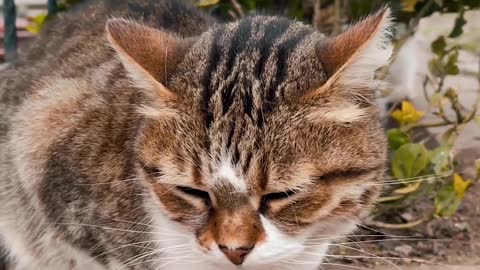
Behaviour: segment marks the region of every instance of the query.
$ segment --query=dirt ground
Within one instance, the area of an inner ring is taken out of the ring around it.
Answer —
[[[351,237],[351,244],[332,250],[333,255],[345,255],[346,258],[331,260],[331,263],[340,264],[345,266],[332,266],[324,267],[325,270],[358,269],[396,270],[480,270],[480,185],[476,184],[467,194],[463,203],[455,216],[447,219],[436,219],[421,225],[411,230],[393,230],[377,229],[373,230],[363,229],[355,234],[360,235],[372,235],[372,237]],[[419,202],[402,216],[411,216],[420,217],[427,209],[430,204],[427,197],[424,202]],[[365,259],[354,256],[360,256],[371,257]]]

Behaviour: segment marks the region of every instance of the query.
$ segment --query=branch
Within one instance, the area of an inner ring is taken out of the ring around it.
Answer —
[[[422,8],[418,13],[416,17],[410,21],[409,26],[407,31],[407,35],[413,35],[415,31],[415,29],[419,22],[421,18],[425,16],[428,11],[432,6],[435,2],[435,0],[429,0]]]
[[[315,0],[314,6],[313,17],[313,24],[315,29],[320,30],[321,30],[322,23],[321,22],[321,0]]]
[[[230,0],[231,3],[235,11],[239,16],[241,18],[245,17],[245,14],[243,10],[241,5],[240,4],[237,0]]]
[[[341,0],[335,0],[334,5],[334,9],[335,13],[333,14],[335,15],[334,20],[333,30],[333,34],[339,34],[341,31]]]
[[[453,123],[445,122],[439,122],[435,123],[421,123],[408,126],[406,128],[405,132],[408,132],[412,130],[413,129],[420,128],[424,128],[439,127],[451,125]]]
[[[371,221],[367,222],[368,227],[369,226],[372,226],[380,228],[391,229],[407,229],[412,228],[417,226],[425,221],[425,219],[421,219],[419,220],[407,223],[401,224],[396,224],[386,223],[378,221]]]

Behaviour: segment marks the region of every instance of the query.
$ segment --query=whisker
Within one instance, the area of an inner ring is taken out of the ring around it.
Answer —
[[[176,232],[172,230],[165,230],[165,228],[160,228],[160,227],[145,223],[143,223],[135,221],[136,222],[122,220],[114,219],[108,219],[117,222],[128,223],[134,225],[140,225],[150,227],[155,229],[159,229],[165,231],[170,231],[177,234],[185,237],[189,237],[189,236],[185,234],[181,234]]]
[[[56,223],[54,224],[61,225],[80,226],[90,227],[99,228],[107,230],[135,233],[144,234],[163,235],[174,236],[182,238],[187,238],[186,236],[182,235],[177,235],[170,233],[153,232],[141,231],[124,229],[109,227],[97,225],[90,224],[74,223]]]
[[[438,175],[434,174],[427,175],[414,177],[411,178],[397,179],[386,181],[381,182],[372,184],[372,186],[382,186],[386,185],[405,184],[414,183],[419,182],[428,181],[441,178],[450,176],[455,174],[459,174],[465,171],[466,170],[462,171],[447,173]]]
[[[320,265],[340,266],[344,267],[348,267],[354,269],[371,270],[369,269],[364,267],[349,265],[335,263],[321,262]],[[302,261],[295,262],[287,261],[282,261],[282,262],[294,265],[298,265],[313,264],[318,264],[318,262]]]
[[[364,267],[348,265],[335,263],[330,263],[322,262],[321,265],[323,265],[338,266],[345,267],[355,269],[370,270],[370,269]]]
[[[339,244],[330,244],[333,246],[343,247],[344,248],[361,252],[370,256],[373,256],[383,261],[397,269],[399,269],[401,270],[401,268],[392,262],[379,256],[369,252],[362,250],[364,249],[359,249],[343,245]]]
[[[197,259],[195,260],[196,257],[192,255],[186,255],[184,256],[164,257],[159,257],[142,261],[134,264],[128,264],[129,268],[130,267],[143,264],[149,262],[156,262],[160,263],[160,260],[165,260],[167,259],[172,260],[176,260],[183,259],[176,264],[180,264],[185,265],[189,264],[196,263],[200,261],[205,261],[208,259]],[[193,259],[188,259],[191,258]]]
[[[469,241],[462,241],[450,239],[437,239],[419,238],[415,238],[413,239],[386,239],[368,240],[356,241],[352,242],[336,243],[339,244],[352,244],[371,243],[385,242],[398,241],[429,241],[448,242],[454,241],[457,242],[465,242],[465,244],[469,243]]]
[[[151,256],[156,254],[160,254],[168,250],[173,249],[190,248],[190,246],[186,244],[182,245],[178,245],[170,247],[164,248],[150,252],[145,252],[138,255],[132,257],[123,262],[122,263],[122,267],[116,270],[124,269],[122,268],[126,267],[132,266],[132,263],[142,259],[146,257]],[[160,255],[158,258],[154,258],[157,259],[161,259]]]
[[[166,266],[178,260],[176,259],[174,260],[173,260],[169,262],[163,264],[156,268],[155,270],[158,270],[165,266]]]
[[[327,237],[311,238],[307,239],[307,243],[308,241],[325,240],[331,240],[348,238],[359,237],[385,237],[385,235],[353,235],[339,236],[331,235],[331,237]],[[407,238],[414,238],[414,236],[405,236],[403,237],[397,236],[393,238],[402,238],[400,239]],[[327,236],[329,235],[324,235]]]
[[[135,246],[152,250],[156,250],[157,249],[144,246],[142,246],[138,245],[141,244],[158,243],[162,242],[178,240],[180,239],[160,239],[158,240],[152,240],[136,242],[128,244],[123,245],[106,251],[94,256],[89,260],[87,262],[94,260],[99,257],[112,252],[119,249],[126,248],[130,247]]]

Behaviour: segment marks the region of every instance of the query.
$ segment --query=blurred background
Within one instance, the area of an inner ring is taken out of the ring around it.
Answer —
[[[350,237],[348,242],[337,243],[323,269],[398,269],[417,270],[424,269],[455,270],[480,269],[480,30],[480,0],[261,0],[189,0],[202,9],[223,21],[233,21],[246,16],[261,14],[286,16],[310,24],[327,35],[335,35],[343,31],[351,24],[379,8],[388,5],[392,8],[396,23],[392,33],[395,52],[390,65],[379,70],[376,75],[390,81],[390,87],[377,93],[379,106],[390,148],[390,168],[384,184],[384,193],[371,217],[361,226],[361,230]],[[68,17],[68,9],[83,0],[2,0],[2,18],[0,24],[0,69],[14,62],[17,56],[22,53],[40,32],[45,21],[52,19],[59,15]]]

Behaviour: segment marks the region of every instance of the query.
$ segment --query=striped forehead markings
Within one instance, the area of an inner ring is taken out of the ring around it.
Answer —
[[[274,98],[276,89],[285,75],[286,63],[288,56],[292,50],[310,31],[305,31],[302,33],[293,33],[292,38],[286,38],[285,44],[279,41],[283,36],[288,35],[293,24],[287,19],[277,19],[264,23],[263,27],[254,27],[261,22],[248,18],[237,24],[230,36],[226,32],[227,27],[217,28],[212,33],[212,40],[208,64],[204,74],[204,107],[207,112],[206,118],[207,126],[210,127],[215,116],[212,113],[212,100],[215,91],[222,90],[221,97],[217,102],[221,102],[223,115],[228,112],[236,96],[241,92],[243,93],[243,100],[250,108],[245,108],[244,112],[252,114],[251,110],[253,95],[261,95],[263,93],[251,93],[252,83],[250,80],[259,79],[265,79],[270,80],[268,93],[262,96],[267,96],[267,102],[272,102],[272,95]],[[238,57],[241,53],[251,49],[258,50],[259,58],[255,60],[255,66],[252,72],[252,78],[241,78],[237,75],[241,70],[233,70]],[[275,55],[276,70],[276,74],[272,74],[273,78],[262,77],[267,63]],[[215,89],[213,77],[215,77],[218,84],[218,77],[224,80],[229,76],[234,76],[227,85],[223,86],[222,89]],[[236,85],[240,83],[243,88],[249,88],[238,92]],[[256,38],[255,33],[261,33],[261,36]],[[228,40],[222,40],[226,35]],[[218,74],[222,70],[224,74]]]

